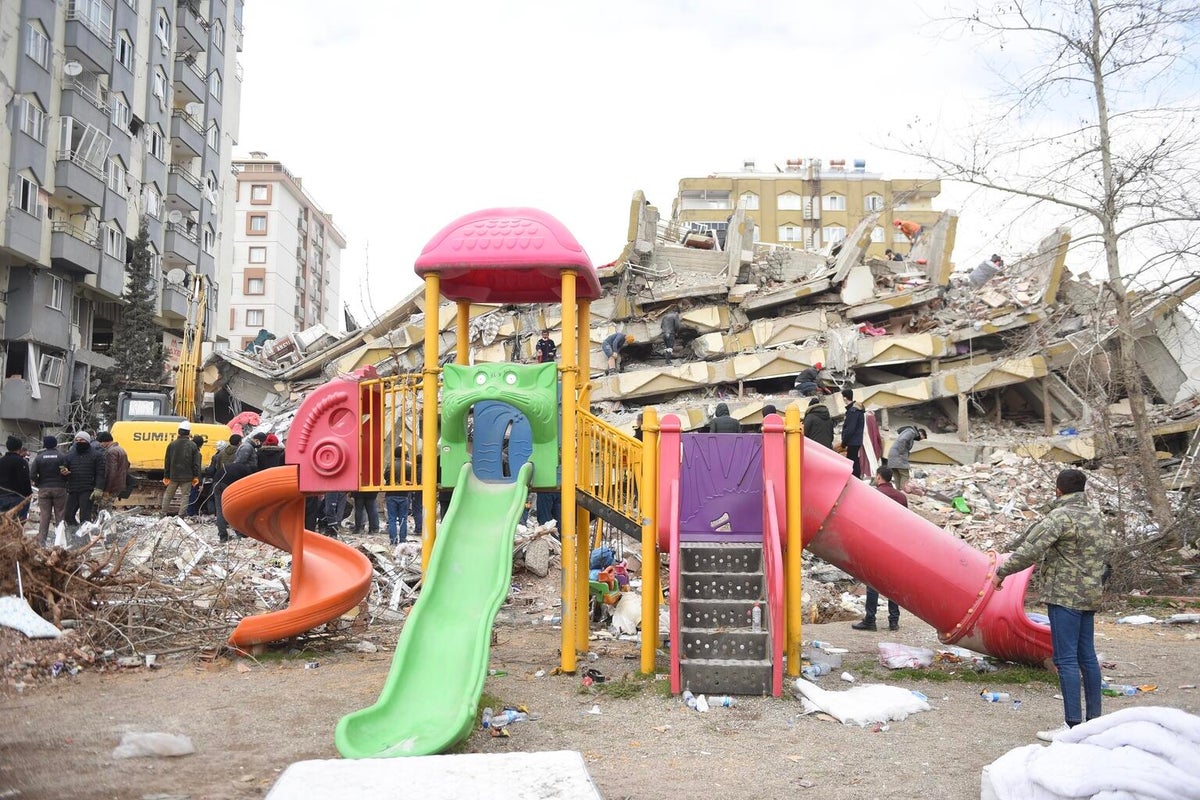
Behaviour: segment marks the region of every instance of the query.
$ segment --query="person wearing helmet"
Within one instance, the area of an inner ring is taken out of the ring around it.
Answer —
[[[620,355],[622,350],[636,340],[633,336],[618,331],[605,338],[602,343],[602,350],[607,359],[606,376],[620,371]]]
[[[817,362],[812,365],[801,372],[796,378],[794,385],[794,389],[802,396],[814,396],[820,393],[819,378],[819,374],[823,367],[822,362]]]

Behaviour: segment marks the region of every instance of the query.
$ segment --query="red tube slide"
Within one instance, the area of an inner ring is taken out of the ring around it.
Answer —
[[[1023,605],[1031,569],[1009,577],[1001,592],[995,592],[990,581],[999,560],[996,551],[980,552],[905,508],[867,484],[851,478],[851,462],[828,449],[805,440],[802,476],[804,544],[815,554],[871,586],[935,628],[944,643],[958,645],[1012,662],[1039,665],[1051,658],[1050,628],[1027,619]]]
[[[230,644],[242,648],[292,637],[337,618],[360,603],[367,595],[372,577],[372,567],[364,555],[348,545],[304,529],[305,498],[297,488],[297,467],[290,465],[264,470],[235,482],[223,494],[223,512],[231,527],[292,554],[290,598],[288,608],[244,618],[230,636]]]

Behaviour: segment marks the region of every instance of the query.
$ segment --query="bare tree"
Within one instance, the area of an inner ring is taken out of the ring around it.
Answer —
[[[1198,254],[1194,224],[1200,217],[1195,66],[1187,50],[1197,36],[1200,8],[1194,0],[1006,0],[950,19],[951,27],[979,36],[982,48],[996,47],[1005,64],[993,66],[1004,84],[996,112],[947,144],[921,124],[912,125],[900,148],[931,163],[944,178],[1007,194],[1021,204],[1067,220],[1076,231],[1073,241],[1094,248],[1097,264],[1104,264],[1107,292],[1115,312],[1119,353],[1118,374],[1130,405],[1136,440],[1136,458],[1154,518],[1165,527],[1172,511],[1159,471],[1147,410],[1147,394],[1136,362],[1134,321],[1127,286],[1144,268],[1185,265]]]

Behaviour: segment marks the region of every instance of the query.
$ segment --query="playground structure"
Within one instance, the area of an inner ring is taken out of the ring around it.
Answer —
[[[415,265],[425,282],[425,363],[421,376],[379,377],[369,368],[314,390],[299,409],[286,445],[287,466],[252,475],[225,492],[225,514],[238,529],[293,552],[293,595],[289,608],[243,621],[232,639],[238,645],[291,636],[338,615],[364,598],[371,578],[350,547],[303,530],[303,493],[334,491],[421,491],[423,503],[423,591],[408,617],[380,697],[373,706],[342,718],[334,739],[347,758],[438,753],[470,734],[486,674],[491,627],[511,579],[512,538],[529,490],[562,492],[562,672],[574,673],[587,636],[592,515],[640,537],[642,552],[642,672],[656,671],[659,554],[670,553],[671,689],[781,694],[784,673],[798,676],[801,663],[800,567],[802,546],[869,584],[939,630],[942,640],[1017,662],[1040,663],[1050,655],[1049,629],[1027,620],[1022,604],[1028,572],[1010,578],[1003,593],[993,594],[990,581],[999,556],[980,553],[851,476],[850,461],[802,437],[799,408],[766,417],[762,434],[682,434],[678,418],[643,409],[642,442],[623,434],[589,413],[590,302],[600,296],[598,278],[586,254],[560,222],[534,209],[491,209],[457,219],[432,239]],[[561,302],[563,336],[558,365],[469,364],[468,334],[472,303]],[[455,301],[455,363],[439,369],[439,318],[442,297]],[[454,488],[442,522],[436,516],[438,488]],[[475,408],[475,452],[467,452],[466,417]],[[761,602],[762,630],[751,629],[749,610]]]

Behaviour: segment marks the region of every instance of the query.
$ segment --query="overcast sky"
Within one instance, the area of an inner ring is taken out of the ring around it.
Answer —
[[[419,283],[411,266],[425,244],[444,224],[465,213],[493,206],[535,206],[555,215],[576,235],[596,265],[616,259],[624,245],[630,199],[639,188],[667,216],[680,178],[739,169],[744,159],[763,167],[800,157],[866,159],[868,170],[891,178],[929,175],[928,169],[886,149],[912,125],[954,128],[977,114],[996,83],[973,40],[948,34],[936,20],[943,3],[804,0],[606,0],[594,3],[563,0],[400,2],[393,0],[247,0],[239,156],[259,149],[284,162],[335,220],[350,241],[343,257],[342,296],[360,318],[383,312]],[[1016,256],[1052,228],[998,225],[993,204],[963,188],[945,183],[937,206],[961,211],[955,259],[963,267],[996,251]]]

